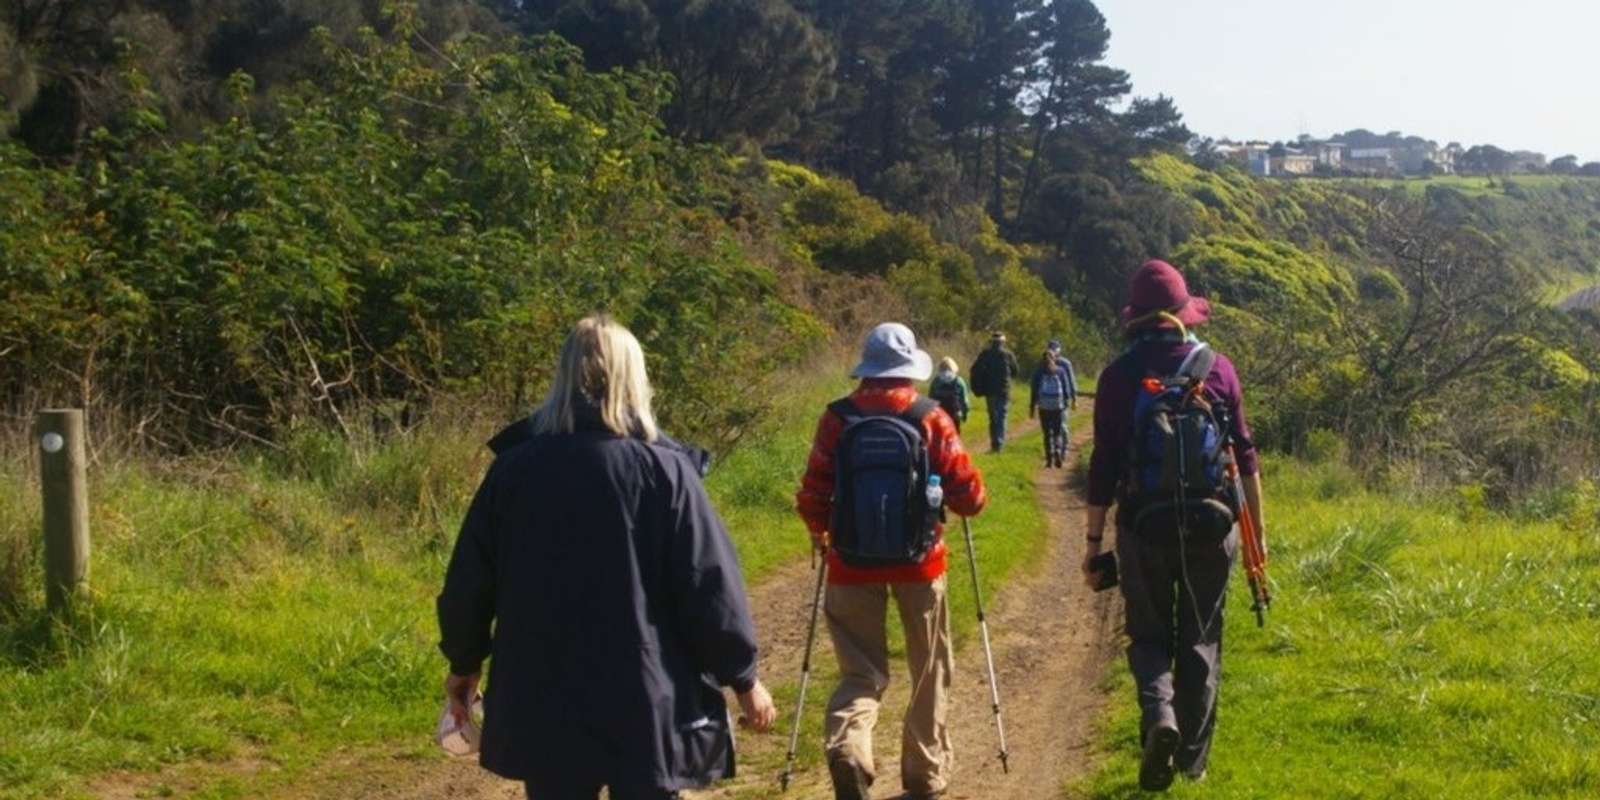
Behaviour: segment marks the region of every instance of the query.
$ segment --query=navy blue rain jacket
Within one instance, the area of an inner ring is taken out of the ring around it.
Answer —
[[[722,685],[746,692],[757,679],[757,646],[736,551],[701,484],[704,456],[668,440],[653,444],[612,434],[593,418],[572,434],[532,436],[524,420],[489,442],[498,454],[472,501],[456,544],[437,605],[442,650],[455,674],[470,675],[489,659],[480,764],[505,777],[554,785],[616,785],[674,790],[697,787],[734,773],[732,734]]]

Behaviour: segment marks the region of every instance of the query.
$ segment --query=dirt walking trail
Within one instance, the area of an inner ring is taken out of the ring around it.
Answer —
[[[1083,492],[1077,470],[1039,467],[1033,481],[1039,504],[1050,525],[1044,555],[999,589],[979,573],[998,686],[1010,771],[1002,770],[982,640],[977,630],[958,643],[950,722],[955,751],[955,773],[946,800],[1059,800],[1070,797],[1065,786],[1092,768],[1092,725],[1107,699],[1103,686],[1116,654],[1121,601],[1115,592],[1092,593],[1082,585],[1077,568],[1083,552]],[[485,773],[474,760],[424,759],[391,751],[340,753],[272,796],[296,800],[510,800],[523,797],[520,785]],[[831,800],[833,795],[815,743],[809,743],[810,758],[797,759],[788,792],[780,792],[779,781],[794,710],[781,704],[779,722],[768,734],[739,733],[740,775],[709,789],[687,794],[687,800],[740,800],[783,797],[787,800]],[[800,559],[751,587],[752,605],[764,649],[760,673],[770,685],[798,681],[816,576],[808,563]],[[907,700],[904,660],[896,660],[874,735],[878,777],[873,798],[898,798],[899,721]],[[819,720],[832,688],[832,654],[824,626],[818,629],[804,711],[810,725]],[[972,579],[962,530],[953,524],[946,532],[952,549],[948,576],[951,594],[970,594]],[[150,786],[101,784],[100,798],[144,798]],[[1087,441],[1089,412],[1079,411],[1069,465]],[[985,538],[1005,535],[988,527],[980,514],[971,524],[979,554]],[[1015,436],[1037,429],[1032,419],[1014,426]],[[181,788],[186,781],[169,773],[165,786]],[[986,455],[981,450],[973,455],[981,470]]]

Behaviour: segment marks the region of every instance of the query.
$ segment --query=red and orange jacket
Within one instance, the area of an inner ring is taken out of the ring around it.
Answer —
[[[988,501],[981,477],[963,447],[953,421],[943,409],[936,406],[922,420],[923,434],[927,443],[931,471],[941,476],[946,508],[964,517],[978,514]],[[825,411],[818,423],[805,473],[796,496],[796,506],[808,529],[816,535],[829,530],[835,484],[835,450],[845,422],[839,415]],[[941,530],[939,540],[920,564],[862,569],[845,563],[833,552],[827,553],[829,584],[856,584],[931,581],[945,574],[947,548]],[[909,408],[918,396],[910,379],[875,378],[862,380],[849,399],[864,413],[899,414]]]

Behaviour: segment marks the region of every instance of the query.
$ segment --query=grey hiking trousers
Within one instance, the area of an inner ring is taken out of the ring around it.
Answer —
[[[1119,528],[1116,543],[1128,636],[1127,661],[1136,686],[1141,712],[1140,742],[1150,728],[1163,722],[1177,726],[1182,738],[1173,760],[1177,769],[1196,776],[1205,770],[1216,721],[1226,588],[1239,545],[1237,526],[1221,541],[1157,545],[1144,544],[1133,532]]]

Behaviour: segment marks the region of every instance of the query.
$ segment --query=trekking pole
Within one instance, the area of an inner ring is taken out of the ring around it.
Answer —
[[[1264,627],[1265,613],[1272,601],[1266,573],[1267,557],[1266,543],[1250,512],[1233,451],[1231,444],[1226,450],[1226,466],[1228,477],[1232,483],[1239,511],[1238,519],[1241,537],[1242,563],[1253,600],[1251,610],[1255,613],[1259,627]]]
[[[792,774],[802,716],[803,702],[809,679],[812,653],[819,611],[822,601],[825,575],[827,571],[826,548],[827,541],[825,537],[823,558],[817,572],[817,576],[802,666],[802,673],[795,708],[794,718],[784,770],[781,777],[781,791],[787,790]]]
[[[987,666],[992,705],[999,744],[999,757],[1002,764],[1003,772],[1009,773],[1008,758],[1008,750],[1006,745],[1000,707],[1000,702],[988,630],[980,592],[978,578],[973,540],[968,517],[962,516],[962,523],[970,565],[978,618]]]

